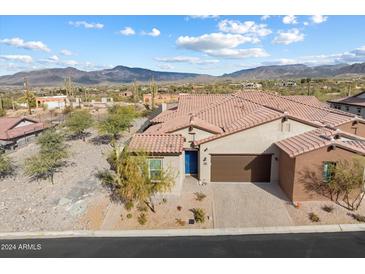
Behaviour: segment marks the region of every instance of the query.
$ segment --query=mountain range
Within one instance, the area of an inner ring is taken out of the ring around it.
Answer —
[[[177,82],[181,81],[198,82],[205,82],[217,80],[257,80],[280,79],[295,79],[308,77],[315,78],[337,77],[360,76],[365,76],[365,63],[350,64],[352,65],[344,64],[315,66],[313,67],[302,64],[261,66],[254,68],[240,70],[232,73],[215,76],[204,74],[157,71],[141,68],[134,68],[123,66],[119,66],[109,69],[90,71],[83,71],[72,67],[62,68],[54,68],[30,71],[19,72],[11,75],[0,76],[0,86],[18,86],[23,85],[24,78],[27,78],[29,82],[32,86],[52,86],[63,85],[65,77],[71,77],[73,82],[80,85],[92,85],[111,84],[130,83],[134,81],[147,82],[153,79],[159,82]]]

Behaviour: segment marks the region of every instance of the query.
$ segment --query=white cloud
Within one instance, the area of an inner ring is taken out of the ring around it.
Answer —
[[[133,28],[129,27],[126,27],[122,29],[122,31],[121,29],[119,33],[122,35],[127,36],[135,35],[135,30]]]
[[[219,18],[219,15],[193,15],[191,16],[184,17],[186,18],[184,19],[188,21],[190,19],[215,19]]]
[[[59,61],[59,57],[56,55],[52,55],[54,56],[49,57],[49,59],[55,61],[55,62]]]
[[[42,42],[40,41],[24,41],[23,39],[16,37],[15,38],[5,39],[0,40],[0,43],[19,48],[34,50],[38,50],[48,52],[51,50]]]
[[[235,20],[228,20],[226,19],[219,22],[218,25],[219,30],[223,32],[239,34],[249,34],[255,36],[260,36],[258,37],[266,36],[272,33],[272,32],[269,28],[268,29],[266,24],[257,24],[253,21],[248,21],[242,22]]]
[[[261,16],[260,20],[263,21],[265,21],[271,17],[270,15],[264,15],[262,16]]]
[[[75,66],[79,64],[77,61],[73,60],[65,60],[64,62],[63,60],[61,64],[63,65],[70,66]]]
[[[171,65],[169,64],[157,64],[157,67],[163,70],[170,70],[175,68]]]
[[[157,37],[161,34],[160,30],[156,28],[151,28],[153,29],[149,32],[144,32],[143,30],[141,34],[144,35],[152,36],[153,37]]]
[[[304,64],[309,66],[328,65],[347,63],[365,62],[365,44],[364,46],[348,51],[340,53],[318,55],[308,56],[302,56],[292,59],[287,59],[285,58],[268,61],[261,63],[264,65],[277,65],[300,64]]]
[[[292,43],[299,42],[304,40],[304,34],[300,33],[300,32],[298,29],[294,28],[287,31],[278,31],[278,35],[274,38],[273,43],[276,44],[282,44],[287,45]]]
[[[208,55],[212,56],[217,57],[232,59],[236,59],[252,57],[266,57],[270,55],[263,49],[261,48],[235,49],[231,49],[225,48],[227,49],[209,50],[205,51]]]
[[[296,24],[298,23],[297,20],[296,16],[292,15],[286,15],[288,16],[284,16],[282,20],[283,23],[286,24]]]
[[[306,21],[302,23],[304,24],[302,25],[308,26],[310,24]]]
[[[84,21],[69,21],[69,25],[76,27],[80,27],[81,26],[87,29],[101,29],[105,26],[103,24],[99,23],[91,23]]]
[[[319,24],[324,22],[327,21],[328,17],[329,16],[316,15],[312,15],[314,16],[310,16],[312,17],[310,18],[313,23],[315,24]]]
[[[33,62],[33,60],[31,56],[27,55],[0,55],[0,59],[7,61],[13,61],[17,62],[26,63],[28,64]]]
[[[67,56],[71,56],[75,54],[71,51],[66,49],[62,49],[60,52],[62,55]]]
[[[212,34],[206,34],[199,36],[195,37],[189,36],[182,36],[178,37],[176,43],[179,47],[193,50],[198,51],[214,50],[228,48],[234,48],[242,44],[249,43],[257,43],[260,41],[254,37],[249,37],[238,34],[210,33]]]
[[[218,63],[219,61],[220,60],[212,59],[202,59],[198,57],[186,56],[175,56],[173,57],[156,57],[155,60],[160,62],[171,63],[184,63],[197,64],[201,65]]]

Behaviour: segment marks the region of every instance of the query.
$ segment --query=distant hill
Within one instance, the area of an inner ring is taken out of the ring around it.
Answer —
[[[115,68],[87,72],[72,67],[64,68],[56,68],[37,70],[26,72],[20,72],[12,75],[0,76],[0,86],[18,86],[23,85],[24,78],[26,77],[31,85],[36,86],[46,86],[63,85],[65,77],[72,77],[72,81],[77,84],[86,85],[111,84],[128,83],[135,81],[148,81],[152,79],[156,81],[176,81],[188,79],[192,79],[202,77],[210,77],[207,75],[203,75],[191,73],[166,72],[160,71],[156,71],[140,68],[133,68],[122,66],[113,67]]]
[[[255,80],[278,79],[301,78],[310,77],[314,78],[327,77],[335,77],[343,75],[356,74],[365,74],[365,62],[360,64],[355,64],[349,65],[345,64],[331,65],[326,65],[311,67],[302,64],[284,65],[262,66],[255,68],[250,69],[246,69],[227,74],[222,75],[222,77],[229,78],[247,80]]]
[[[134,68],[123,66],[117,66],[111,69],[98,70],[89,72],[70,67],[66,68],[55,68],[16,73],[12,75],[0,76],[0,86],[19,86],[23,84],[24,77],[27,77],[32,86],[48,86],[63,85],[65,77],[71,77],[74,83],[82,85],[89,85],[110,84],[129,83],[136,81],[147,82],[153,78],[156,81],[165,81],[172,82],[179,81],[202,82],[227,79],[240,80],[256,80],[279,79],[290,79],[310,77],[315,78],[337,77],[346,76],[365,75],[365,63],[358,63],[350,65],[346,64],[330,65],[325,65],[312,67],[302,64],[262,66],[254,68],[241,70],[220,76],[212,76],[203,74],[157,71],[141,68]]]

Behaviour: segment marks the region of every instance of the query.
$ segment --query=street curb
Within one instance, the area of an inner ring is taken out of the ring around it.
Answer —
[[[259,227],[237,228],[196,229],[177,229],[155,230],[129,230],[109,231],[105,230],[101,231],[90,231],[86,230],[80,231],[58,231],[30,232],[4,232],[0,233],[0,239],[26,239],[61,238],[92,237],[171,237],[194,236],[218,236],[241,235],[275,234],[296,233],[317,233],[342,232],[365,231],[365,224],[340,224],[338,225],[318,225],[296,226]]]

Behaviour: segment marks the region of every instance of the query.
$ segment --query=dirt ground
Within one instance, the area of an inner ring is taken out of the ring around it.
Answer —
[[[200,186],[195,178],[187,178],[184,183],[184,186],[180,197],[167,196],[165,203],[161,198],[155,205],[155,213],[148,209],[145,213],[147,216],[147,220],[146,224],[142,225],[138,223],[138,216],[142,213],[135,207],[129,211],[124,208],[123,204],[111,202],[108,195],[99,195],[89,207],[85,215],[81,218],[80,222],[86,225],[83,229],[100,230],[144,229],[182,228],[213,228],[212,195],[209,187],[205,186]],[[205,222],[201,224],[199,223],[190,224],[188,220],[192,221],[194,218],[193,214],[190,210],[194,208],[202,208],[206,214]],[[207,196],[201,201],[196,200],[196,192],[203,193]],[[131,213],[131,218],[126,217]],[[181,222],[177,222],[178,218]]]

